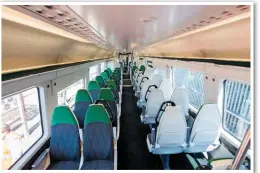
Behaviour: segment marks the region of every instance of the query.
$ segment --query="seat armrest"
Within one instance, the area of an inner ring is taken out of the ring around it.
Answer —
[[[186,137],[187,135],[186,142],[188,145],[189,143],[190,136],[191,130],[191,128],[189,127],[187,127],[187,133]]]
[[[32,166],[32,169],[35,169],[42,170],[48,166],[47,164],[46,166],[46,163],[44,165],[44,160],[46,159],[45,163],[46,161],[47,162],[49,155],[49,149],[48,147],[45,151],[44,149],[44,153],[43,151],[40,155],[35,161]]]
[[[156,137],[156,131],[154,127],[152,127],[151,132],[151,137],[150,141],[153,146],[155,145]]]
[[[142,106],[142,114],[145,115],[145,113],[146,107],[144,106]]]

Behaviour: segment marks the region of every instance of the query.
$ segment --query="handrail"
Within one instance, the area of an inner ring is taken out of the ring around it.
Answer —
[[[230,168],[232,170],[239,170],[239,168],[240,168],[242,164],[245,159],[247,152],[250,146],[251,140],[251,127],[249,126],[241,144],[236,154],[232,164]]]
[[[152,87],[156,88],[155,89],[159,88],[155,85],[150,85],[147,90],[145,94],[145,100],[146,102],[148,98],[146,98],[148,93],[151,92],[150,89]]]

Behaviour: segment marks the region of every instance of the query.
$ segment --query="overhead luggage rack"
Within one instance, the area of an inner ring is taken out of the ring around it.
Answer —
[[[18,5],[16,6],[8,6],[8,7],[18,11],[26,14],[30,16],[48,23],[55,26],[79,36],[86,39],[91,42],[103,48],[110,49],[114,49],[114,46],[110,43],[99,33],[90,25],[73,11],[70,7],[63,5]]]

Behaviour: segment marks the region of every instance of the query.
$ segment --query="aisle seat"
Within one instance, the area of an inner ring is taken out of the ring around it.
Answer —
[[[160,155],[163,163],[164,169],[170,169],[169,160],[170,162],[170,155],[173,154],[177,154],[181,153],[185,150],[187,145],[186,141],[187,133],[187,127],[186,120],[183,113],[182,108],[179,106],[167,106],[165,112],[162,114],[161,118],[156,120],[157,121],[156,125],[152,129],[151,133],[147,135],[147,139],[146,137],[149,152]]]
[[[162,103],[166,100],[165,99],[163,95],[163,92],[159,89],[152,91],[147,102],[146,107],[143,106],[143,109],[141,115],[141,122],[143,122],[145,124],[156,124],[155,119],[160,108]]]
[[[91,104],[86,114],[84,124],[83,148],[84,161],[81,170],[114,170],[114,154],[113,133],[112,126],[107,112],[103,106],[99,104]]]
[[[91,96],[88,91],[89,90],[83,89],[79,89],[81,90],[78,90],[76,95],[75,102],[74,111],[73,111],[76,117],[79,124],[80,129],[82,129],[84,127],[84,123],[85,115],[88,109],[89,105],[93,103],[92,97]]]
[[[105,84],[106,82],[109,78],[106,72],[102,72],[101,75],[104,81]]]
[[[149,95],[152,90],[157,88],[159,87],[162,80],[162,78],[159,74],[155,74],[157,75],[153,75],[155,76],[150,80],[145,81],[141,89],[139,98],[138,99],[137,105],[140,109],[141,108],[146,105],[147,99]]]
[[[115,97],[112,92],[111,89],[107,88],[102,88],[100,91],[100,93],[98,97],[98,100],[103,100],[107,101],[110,107],[113,114],[113,117],[111,117],[111,121],[113,126],[116,126],[117,125],[118,109],[116,102]]]
[[[88,90],[92,98],[92,100],[94,103],[97,99],[100,92],[100,86],[96,80],[91,80],[93,81],[89,81],[88,86]]]
[[[105,86],[105,82],[102,76],[98,75],[100,76],[96,76],[96,78],[95,78],[98,83],[101,89],[102,88]]]

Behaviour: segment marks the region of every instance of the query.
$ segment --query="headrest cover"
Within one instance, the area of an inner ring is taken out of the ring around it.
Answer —
[[[78,89],[76,96],[75,103],[83,101],[87,101],[92,103],[92,99],[88,91],[89,90],[84,89],[80,89],[79,91]]]
[[[55,107],[55,108],[52,115],[52,121],[51,125],[53,126],[59,124],[70,124],[77,125],[77,122],[74,116],[74,115],[70,109],[70,108],[64,105],[60,106]]]
[[[112,75],[110,73],[107,69],[103,71],[107,74],[108,77]]]
[[[98,104],[93,104],[91,105],[90,105],[87,112],[85,117],[84,124],[88,124],[97,122],[110,123],[110,120],[108,114],[103,106],[104,105]]]
[[[116,84],[114,80],[109,80],[105,83],[109,85],[112,85],[115,90],[117,88]]]
[[[102,72],[101,75],[105,81],[106,80],[108,79],[108,76],[106,72]]]
[[[144,72],[145,70],[145,66],[143,65],[141,65],[139,71],[140,71]]]
[[[107,70],[111,76],[112,72],[113,73],[111,69],[112,68],[107,68]]]
[[[96,76],[96,81],[99,83],[104,83],[104,80],[102,76]]]
[[[114,97],[112,93],[111,89],[107,88],[103,88],[100,90],[99,97],[98,96],[99,100],[102,100],[115,101]]]
[[[88,86],[88,90],[100,90],[100,87],[97,81],[95,80],[91,80],[93,81],[89,81]]]

